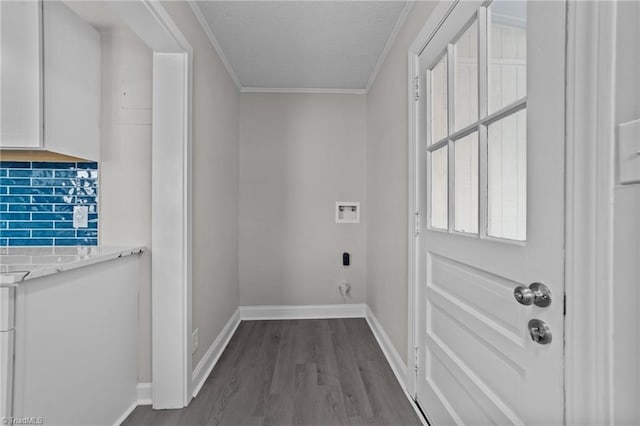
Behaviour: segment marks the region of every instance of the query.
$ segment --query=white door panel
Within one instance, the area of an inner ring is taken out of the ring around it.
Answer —
[[[565,4],[561,2],[530,2],[522,15],[508,13],[516,3],[493,5],[479,2],[460,2],[455,6],[419,56],[420,87],[424,88],[416,105],[419,138],[416,177],[416,199],[422,222],[417,247],[417,332],[419,349],[417,399],[432,424],[562,424],[564,413],[563,375],[564,291],[564,87]],[[514,288],[543,282],[551,291],[552,302],[548,307],[524,306],[514,299]],[[446,52],[448,72],[447,101],[431,98],[431,89],[438,96],[430,71]],[[448,137],[431,138],[433,107],[448,104]],[[527,324],[533,319],[543,320],[552,330],[552,342],[544,345],[532,340]],[[475,83],[464,80],[478,77],[478,109],[457,106],[466,91],[477,89]],[[459,38],[469,36],[468,27],[477,32],[478,48],[466,59]],[[475,122],[461,130],[455,124],[455,111],[464,111],[464,122],[469,122],[469,114],[479,114]],[[446,149],[446,167],[432,170],[431,160],[439,149]],[[478,144],[459,143],[465,136],[476,133]],[[446,202],[445,217],[432,203]]]

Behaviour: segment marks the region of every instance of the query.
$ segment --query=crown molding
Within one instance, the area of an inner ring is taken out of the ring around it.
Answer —
[[[272,88],[250,87],[241,87],[240,92],[243,93],[269,93],[292,94],[340,94],[359,95],[363,95],[368,92],[364,89],[340,89],[318,88]]]
[[[267,93],[300,94],[356,94],[358,95],[367,94],[370,88],[374,82],[388,55],[414,4],[414,0],[410,0],[406,2],[392,30],[364,89],[333,89],[311,88],[273,88],[251,87],[244,87],[241,83],[226,57],[221,46],[215,37],[211,28],[195,0],[187,0],[188,3],[202,28],[236,86],[241,93]]]
[[[231,66],[224,53],[221,46],[215,37],[208,23],[196,1],[192,0],[187,0],[187,1],[198,21],[201,27],[207,36],[210,42],[238,90],[242,90],[241,84],[235,72]]]
[[[384,48],[365,86],[365,93],[368,93],[384,63],[400,31],[403,27],[406,20],[414,4],[414,0],[408,0],[405,4],[388,38]]]

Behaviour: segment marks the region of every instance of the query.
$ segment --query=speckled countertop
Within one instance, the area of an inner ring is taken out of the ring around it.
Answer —
[[[6,247],[0,248],[0,286],[14,286],[28,280],[71,270],[135,254],[139,254],[144,251],[144,247],[116,247],[89,246],[85,247]]]

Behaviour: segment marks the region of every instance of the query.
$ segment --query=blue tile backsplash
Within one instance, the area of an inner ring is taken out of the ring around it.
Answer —
[[[28,162],[0,161],[0,246],[77,246],[86,245],[95,246],[98,242],[98,165],[94,162],[84,163],[64,162]],[[73,207],[76,205],[88,206],[89,215],[88,228],[73,228]]]

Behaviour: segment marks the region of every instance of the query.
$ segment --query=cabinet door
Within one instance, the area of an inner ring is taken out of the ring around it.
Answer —
[[[95,161],[99,160],[100,116],[100,35],[97,31],[60,1],[44,1],[44,115],[45,119],[44,144],[46,150],[52,151]]]
[[[24,0],[22,1],[0,1],[0,132],[0,148],[39,148],[42,143],[42,118],[41,95],[42,91],[41,64],[41,2]]]
[[[13,372],[14,366],[14,350],[15,330],[8,331],[0,331],[0,419],[5,419],[13,415],[13,382],[14,376]]]

